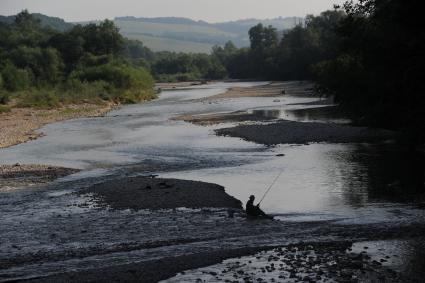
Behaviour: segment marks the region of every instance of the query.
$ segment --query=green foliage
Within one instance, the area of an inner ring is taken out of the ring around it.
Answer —
[[[251,45],[251,49],[254,51],[264,51],[265,49],[269,49],[273,48],[277,46],[278,42],[277,30],[273,27],[272,26],[264,27],[261,23],[249,29],[249,34]]]
[[[11,110],[9,106],[3,105],[0,104],[0,114],[3,113],[10,112]],[[1,97],[1,93],[0,95]]]
[[[55,91],[47,90],[31,90],[29,91],[25,91],[19,94],[19,101],[18,106],[21,107],[47,108],[53,108],[58,106],[59,104],[59,100],[57,96],[54,92]]]
[[[3,79],[1,73],[0,76],[0,104],[5,104],[9,101],[9,97],[10,97],[9,93],[4,90],[3,89],[3,83],[4,85]]]
[[[22,12],[16,15],[15,20],[15,24],[19,29],[30,30],[34,29],[35,27],[38,28],[41,26],[41,21],[32,16],[28,11],[29,10],[23,10]]]
[[[277,30],[271,26],[265,26],[258,24],[249,30],[249,35],[252,46],[248,49],[237,49],[231,44],[226,44],[224,48],[216,46],[213,50],[213,54],[226,68],[230,77],[234,78],[269,79],[273,80],[302,79],[311,79],[313,75],[311,71],[311,67],[318,62],[331,59],[336,56],[338,43],[340,39],[336,32],[338,24],[345,14],[338,10],[333,11],[327,11],[318,16],[308,16],[304,25],[299,25],[290,30],[284,32],[283,36],[279,41],[279,37]]]
[[[60,80],[62,75],[63,63],[59,53],[56,49],[50,47],[46,48],[42,48],[38,47],[34,48],[26,46],[20,46],[9,53],[9,58],[13,63],[18,68],[30,70],[34,76],[36,81],[34,83],[38,84],[49,83],[55,83]]]
[[[5,90],[15,92],[13,91],[18,91],[23,90],[29,87],[32,83],[33,74],[32,74],[31,70],[27,69],[19,69],[12,64],[8,63],[3,69],[1,73],[3,78],[3,86]]]
[[[10,94],[4,90],[3,89],[4,82],[1,73],[0,76],[0,104],[6,104],[9,100]]]
[[[10,93],[14,92],[19,106],[24,107],[51,108],[61,104],[86,102],[97,103],[107,100],[113,100],[119,102],[130,103],[153,98],[153,80],[150,74],[142,67],[144,62],[140,61],[138,57],[151,58],[152,53],[139,42],[125,41],[112,21],[106,20],[97,24],[75,25],[72,29],[62,32],[42,27],[39,20],[24,10],[15,17],[14,23],[9,25],[0,25],[0,103],[7,103]],[[126,61],[123,56],[130,56],[132,63]]]
[[[153,60],[155,55],[154,54],[150,49],[145,46],[144,45],[141,41],[137,40],[124,39],[124,43],[123,54],[125,57],[133,59],[133,60],[142,59],[149,61]]]
[[[151,69],[157,80],[169,82],[174,81],[184,81],[206,79],[221,79],[227,76],[227,71],[218,58],[212,55],[202,54],[193,54],[177,53],[163,52],[161,53],[157,53],[155,59],[151,64]]]
[[[89,85],[93,83],[97,86],[95,89],[103,89],[99,96],[103,99],[110,99],[124,103],[135,103],[142,100],[152,99],[152,90],[154,83],[152,78],[146,70],[117,62],[112,62],[110,63],[87,67],[77,70],[70,74],[70,80],[74,82],[76,81],[88,83]]]
[[[77,79],[68,79],[67,81],[60,85],[55,90],[58,96],[60,101],[64,104],[70,104],[87,103],[100,104],[111,99],[111,95],[112,91],[111,87],[108,83],[104,81],[86,82],[82,82]]]

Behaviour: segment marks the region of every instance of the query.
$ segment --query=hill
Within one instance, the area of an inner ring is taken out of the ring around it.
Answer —
[[[210,23],[203,21],[196,21],[185,18],[171,17],[149,18],[123,17],[118,17],[114,20],[123,35],[129,38],[142,40],[146,46],[155,51],[198,52],[208,53],[214,45],[222,45],[231,40],[239,47],[244,47],[249,45],[249,41],[248,32],[251,27],[259,23],[266,25],[272,25],[280,30],[290,29],[304,19],[295,17],[285,18],[279,18],[262,20],[256,19],[248,19],[228,22],[216,23]]]
[[[304,19],[293,17],[261,20],[257,19],[248,19],[218,23],[210,23],[203,21],[195,21],[187,18],[173,17],[142,18],[132,17],[118,17],[114,19],[115,24],[120,28],[120,32],[126,37],[142,41],[144,45],[155,51],[167,51],[197,53],[209,53],[214,45],[223,45],[230,40],[238,47],[244,47],[249,46],[249,41],[248,32],[251,27],[259,23],[266,25],[272,25],[279,30],[285,30],[291,28]],[[43,26],[52,28],[60,31],[64,31],[72,28],[73,23],[69,23],[60,18],[48,16],[34,12],[33,16],[41,20]],[[14,20],[16,16],[0,16],[0,22],[11,24]],[[84,25],[90,22],[80,22]]]
[[[66,22],[62,19],[57,17],[52,17],[37,13],[32,13],[33,16],[41,21],[42,26],[47,27],[49,27],[53,29],[61,31],[65,31],[71,29],[73,26],[73,24]],[[15,15],[11,16],[1,16],[0,14],[0,22],[8,24],[13,23],[15,19]]]

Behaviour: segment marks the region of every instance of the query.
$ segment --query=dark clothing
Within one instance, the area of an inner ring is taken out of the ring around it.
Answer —
[[[255,206],[253,202],[255,201],[253,200],[248,200],[247,204],[246,205],[246,212],[248,216],[255,217],[262,217],[269,218],[271,217],[267,215],[258,207],[260,206]]]

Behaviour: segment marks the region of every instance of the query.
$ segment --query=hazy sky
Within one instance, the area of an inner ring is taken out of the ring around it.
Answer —
[[[155,17],[166,16],[186,17],[198,20],[202,19],[210,22],[214,22],[250,18],[272,18],[280,16],[304,16],[307,14],[316,14],[327,9],[332,8],[333,4],[345,2],[342,0],[0,0],[0,15],[10,15],[15,14],[25,8],[32,12],[38,12],[51,16],[55,16],[63,18],[68,21],[79,21],[110,18],[111,19],[117,16]]]

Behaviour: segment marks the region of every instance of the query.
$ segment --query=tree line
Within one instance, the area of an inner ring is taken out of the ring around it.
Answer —
[[[61,104],[86,102],[95,103],[101,103],[104,101],[133,102],[153,98],[153,79],[148,70],[130,63],[123,54],[125,40],[120,34],[113,22],[106,20],[97,24],[77,25],[67,31],[58,31],[41,25],[39,20],[24,10],[16,16],[12,24],[0,24],[0,104],[6,104],[10,99],[16,106],[47,107],[54,107]]]

